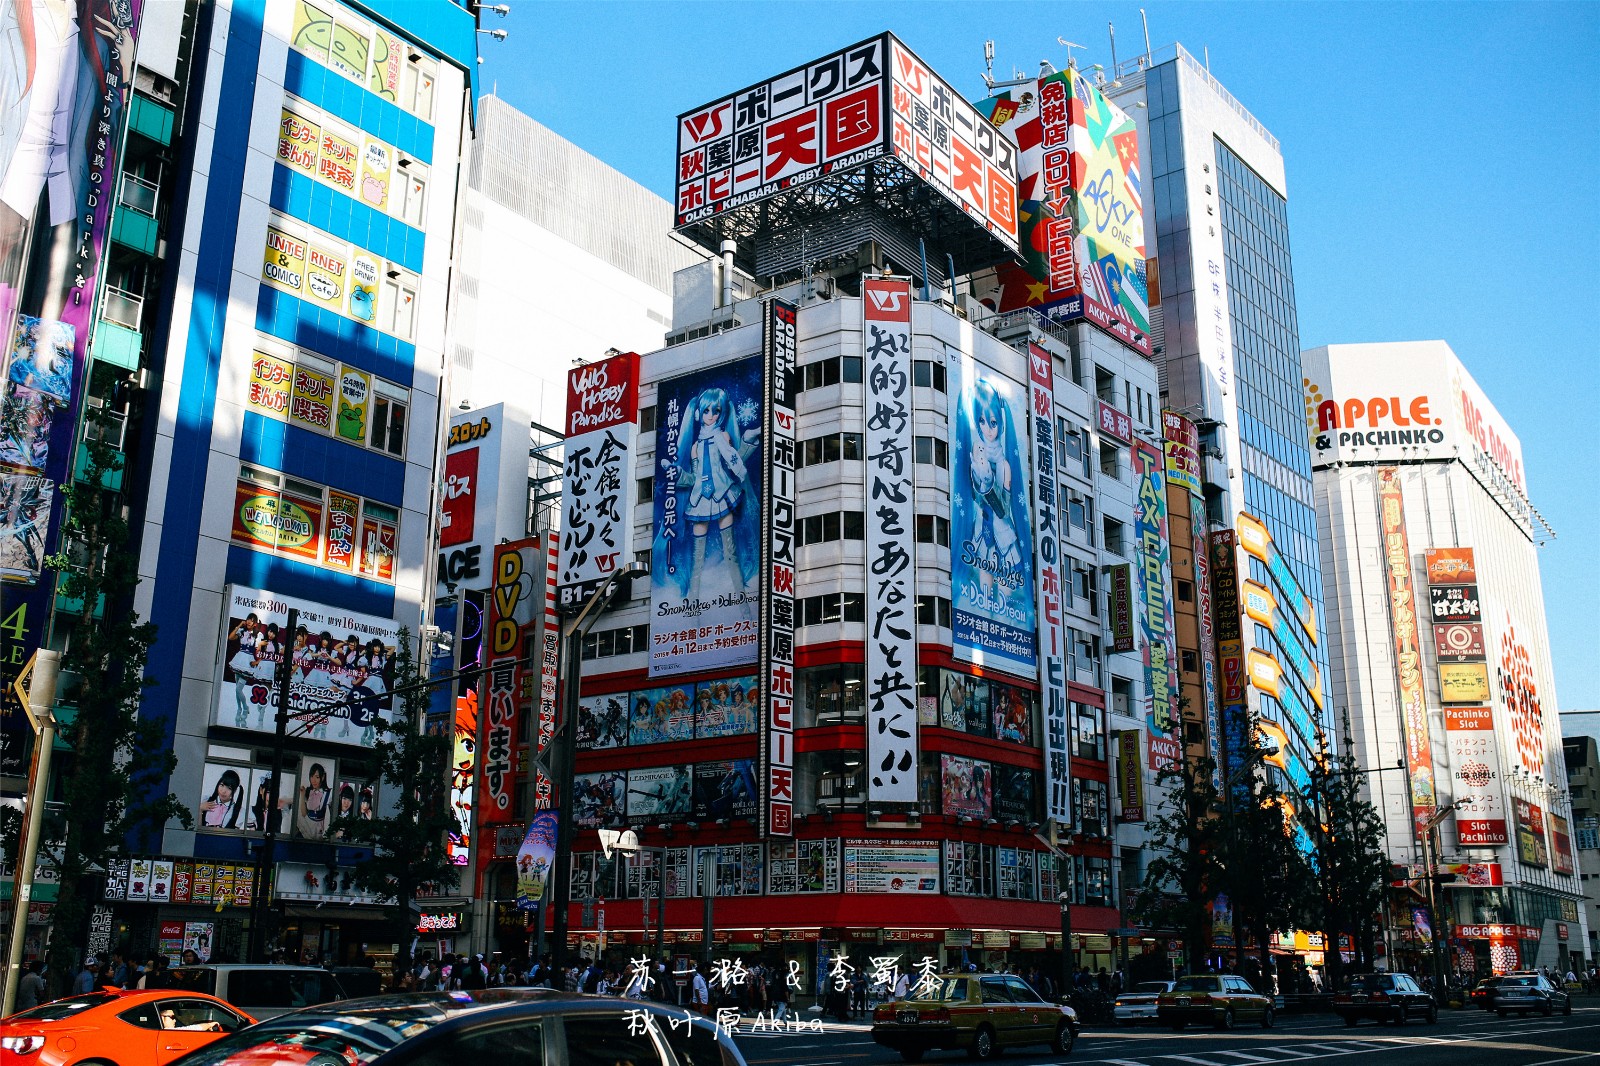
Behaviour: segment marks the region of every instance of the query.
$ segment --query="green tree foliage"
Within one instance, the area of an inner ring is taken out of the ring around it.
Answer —
[[[1348,739],[1342,756],[1332,759],[1324,746],[1314,778],[1322,822],[1315,863],[1315,881],[1321,909],[1320,918],[1329,938],[1328,953],[1330,988],[1342,985],[1342,959],[1337,948],[1339,933],[1350,933],[1354,945],[1356,973],[1371,968],[1372,953],[1370,940],[1371,918],[1383,908],[1390,862],[1384,848],[1385,827],[1380,814],[1362,792],[1364,777],[1351,754]]]
[[[1158,772],[1156,793],[1164,793],[1146,827],[1152,855],[1133,907],[1134,916],[1147,928],[1182,932],[1189,968],[1199,965],[1210,939],[1212,903],[1220,891],[1225,891],[1219,859],[1221,828],[1215,764],[1208,758],[1193,760],[1182,759]]]
[[[434,884],[447,891],[456,888],[461,868],[450,863],[446,845],[447,834],[456,824],[450,809],[448,783],[451,737],[448,732],[434,734],[425,730],[429,683],[421,679],[409,629],[401,628],[395,658],[395,704],[392,723],[384,724],[374,748],[375,760],[393,808],[367,821],[354,816],[337,818],[329,828],[351,844],[373,847],[373,857],[353,869],[356,885],[387,902],[388,917],[394,925],[402,951],[396,959],[396,975],[410,967],[410,945],[415,924],[410,907],[420,886]]]
[[[177,763],[160,718],[140,715],[141,696],[153,683],[144,670],[157,629],[134,614],[131,601],[138,581],[137,557],[129,548],[129,531],[120,495],[107,488],[123,465],[122,453],[99,440],[104,414],[91,413],[84,443],[89,462],[82,478],[62,487],[66,505],[63,551],[45,561],[58,575],[58,594],[79,609],[71,621],[63,657],[58,703],[76,706],[76,716],[61,734],[71,751],[57,763],[60,797],[70,816],[41,842],[40,854],[59,874],[59,891],[52,913],[49,958],[53,992],[64,993],[86,943],[88,911],[97,894],[98,878],[92,874],[126,843],[141,851],[159,851],[161,830],[171,821],[193,825],[188,809],[175,795],[161,791]]]

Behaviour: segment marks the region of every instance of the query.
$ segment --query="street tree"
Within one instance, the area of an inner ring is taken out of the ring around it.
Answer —
[[[1321,907],[1320,920],[1330,941],[1326,946],[1330,987],[1339,988],[1343,981],[1343,960],[1339,950],[1339,935],[1349,933],[1354,948],[1356,973],[1372,968],[1371,932],[1373,915],[1382,911],[1387,887],[1389,860],[1383,846],[1386,831],[1381,816],[1362,791],[1363,775],[1351,753],[1348,738],[1342,756],[1331,756],[1324,739],[1312,782],[1322,822],[1315,859],[1315,880]]]
[[[1157,772],[1156,793],[1163,794],[1146,829],[1151,858],[1134,902],[1133,913],[1146,928],[1179,931],[1183,934],[1187,965],[1192,971],[1204,960],[1211,933],[1211,905],[1224,887],[1219,859],[1221,828],[1215,763],[1209,757],[1192,760],[1181,757]]]
[[[377,768],[393,808],[368,820],[355,815],[336,818],[329,829],[351,844],[373,847],[373,856],[353,869],[355,885],[384,901],[401,949],[395,961],[397,976],[411,967],[410,947],[415,926],[412,904],[420,887],[434,884],[446,892],[456,887],[461,869],[450,862],[446,834],[457,825],[449,804],[449,762],[452,739],[448,730],[431,734],[425,727],[431,682],[421,678],[409,630],[401,627],[397,639],[393,709],[389,717],[379,716],[380,732],[373,749]]]
[[[162,718],[139,713],[144,692],[155,683],[144,672],[157,627],[138,618],[131,606],[138,579],[137,553],[129,549],[130,533],[120,494],[111,489],[124,463],[120,452],[100,439],[108,417],[98,408],[87,419],[87,467],[81,476],[60,487],[66,504],[61,551],[45,561],[58,575],[58,596],[74,607],[63,652],[59,703],[77,710],[60,735],[70,751],[59,761],[59,796],[68,815],[47,834],[39,853],[60,877],[51,919],[49,966],[52,994],[64,994],[87,941],[88,915],[107,858],[126,847],[136,851],[159,851],[163,827],[175,820],[186,828],[193,824],[188,808],[164,788],[177,762]]]

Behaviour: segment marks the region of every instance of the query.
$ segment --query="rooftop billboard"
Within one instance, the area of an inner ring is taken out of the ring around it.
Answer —
[[[1023,264],[997,266],[991,291],[979,295],[1001,312],[1032,307],[1060,320],[1087,319],[1146,355],[1150,354],[1148,290],[1138,135],[1133,120],[1113,104],[1080,72],[1069,68],[1010,90],[1015,96],[984,101],[1019,147],[1019,235]]]
[[[898,39],[885,32],[698,107],[678,116],[675,186],[675,226],[681,230],[880,160],[895,160],[1013,252],[1017,251],[1016,148]]]

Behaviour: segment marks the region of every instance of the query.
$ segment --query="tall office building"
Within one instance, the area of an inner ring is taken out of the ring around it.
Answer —
[[[1577,796],[1569,793],[1535,541],[1544,523],[1531,503],[1519,440],[1445,343],[1433,341],[1326,346],[1305,352],[1303,420],[1314,457],[1318,519],[1327,544],[1322,563],[1330,604],[1330,699],[1347,717],[1354,755],[1369,774],[1370,796],[1384,819],[1391,861],[1416,867],[1443,863],[1458,879],[1441,890],[1434,929],[1451,938],[1452,960],[1481,974],[1534,965],[1567,966],[1585,951],[1587,921],[1571,843]],[[1388,925],[1392,956],[1415,959],[1418,895],[1403,887],[1392,897]]]
[[[460,152],[471,131],[476,20],[464,4],[391,0],[226,0],[216,3],[144,3],[131,135],[111,228],[111,277],[93,353],[130,382],[107,398],[126,417],[124,486],[140,558],[135,610],[158,627],[141,714],[162,724],[178,762],[167,787],[194,810],[194,829],[168,828],[158,850],[109,863],[105,899],[128,943],[154,943],[173,956],[185,944],[242,957],[256,847],[274,817],[282,838],[272,891],[290,955],[342,958],[383,929],[377,901],[355,890],[348,869],[360,854],[328,839],[327,824],[338,812],[386,805],[371,753],[375,725],[349,695],[388,691],[400,627],[419,632],[433,561],[447,298]],[[268,810],[276,666],[292,655],[291,732],[276,814]],[[324,720],[300,713],[333,700],[340,709]],[[318,903],[340,903],[339,917],[313,910]]]
[[[1248,738],[1250,724],[1277,743],[1286,783],[1305,796],[1326,717],[1323,599],[1309,453],[1301,426],[1299,339],[1287,220],[1287,188],[1281,146],[1266,128],[1180,45],[1122,63],[1103,89],[1139,123],[1140,170],[1147,176],[1146,219],[1156,235],[1149,328],[1165,406],[1197,427],[1200,481],[1210,544],[1212,586],[1234,575],[1239,601],[1214,596],[1221,738],[1194,734],[1210,728],[1203,709],[1192,702],[1185,712],[1191,754],[1218,745],[1225,768]]]

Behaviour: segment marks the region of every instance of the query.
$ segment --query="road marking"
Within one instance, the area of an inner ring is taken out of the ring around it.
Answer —
[[[1157,1056],[1164,1059],[1173,1059],[1184,1062],[1192,1063],[1196,1066],[1223,1066],[1213,1060],[1197,1056],[1183,1055],[1166,1054]]]
[[[1223,1055],[1240,1059],[1247,1062],[1274,1062],[1278,1060],[1265,1056],[1257,1055],[1249,1052],[1233,1051],[1220,1051],[1211,1051],[1207,1054]]]

